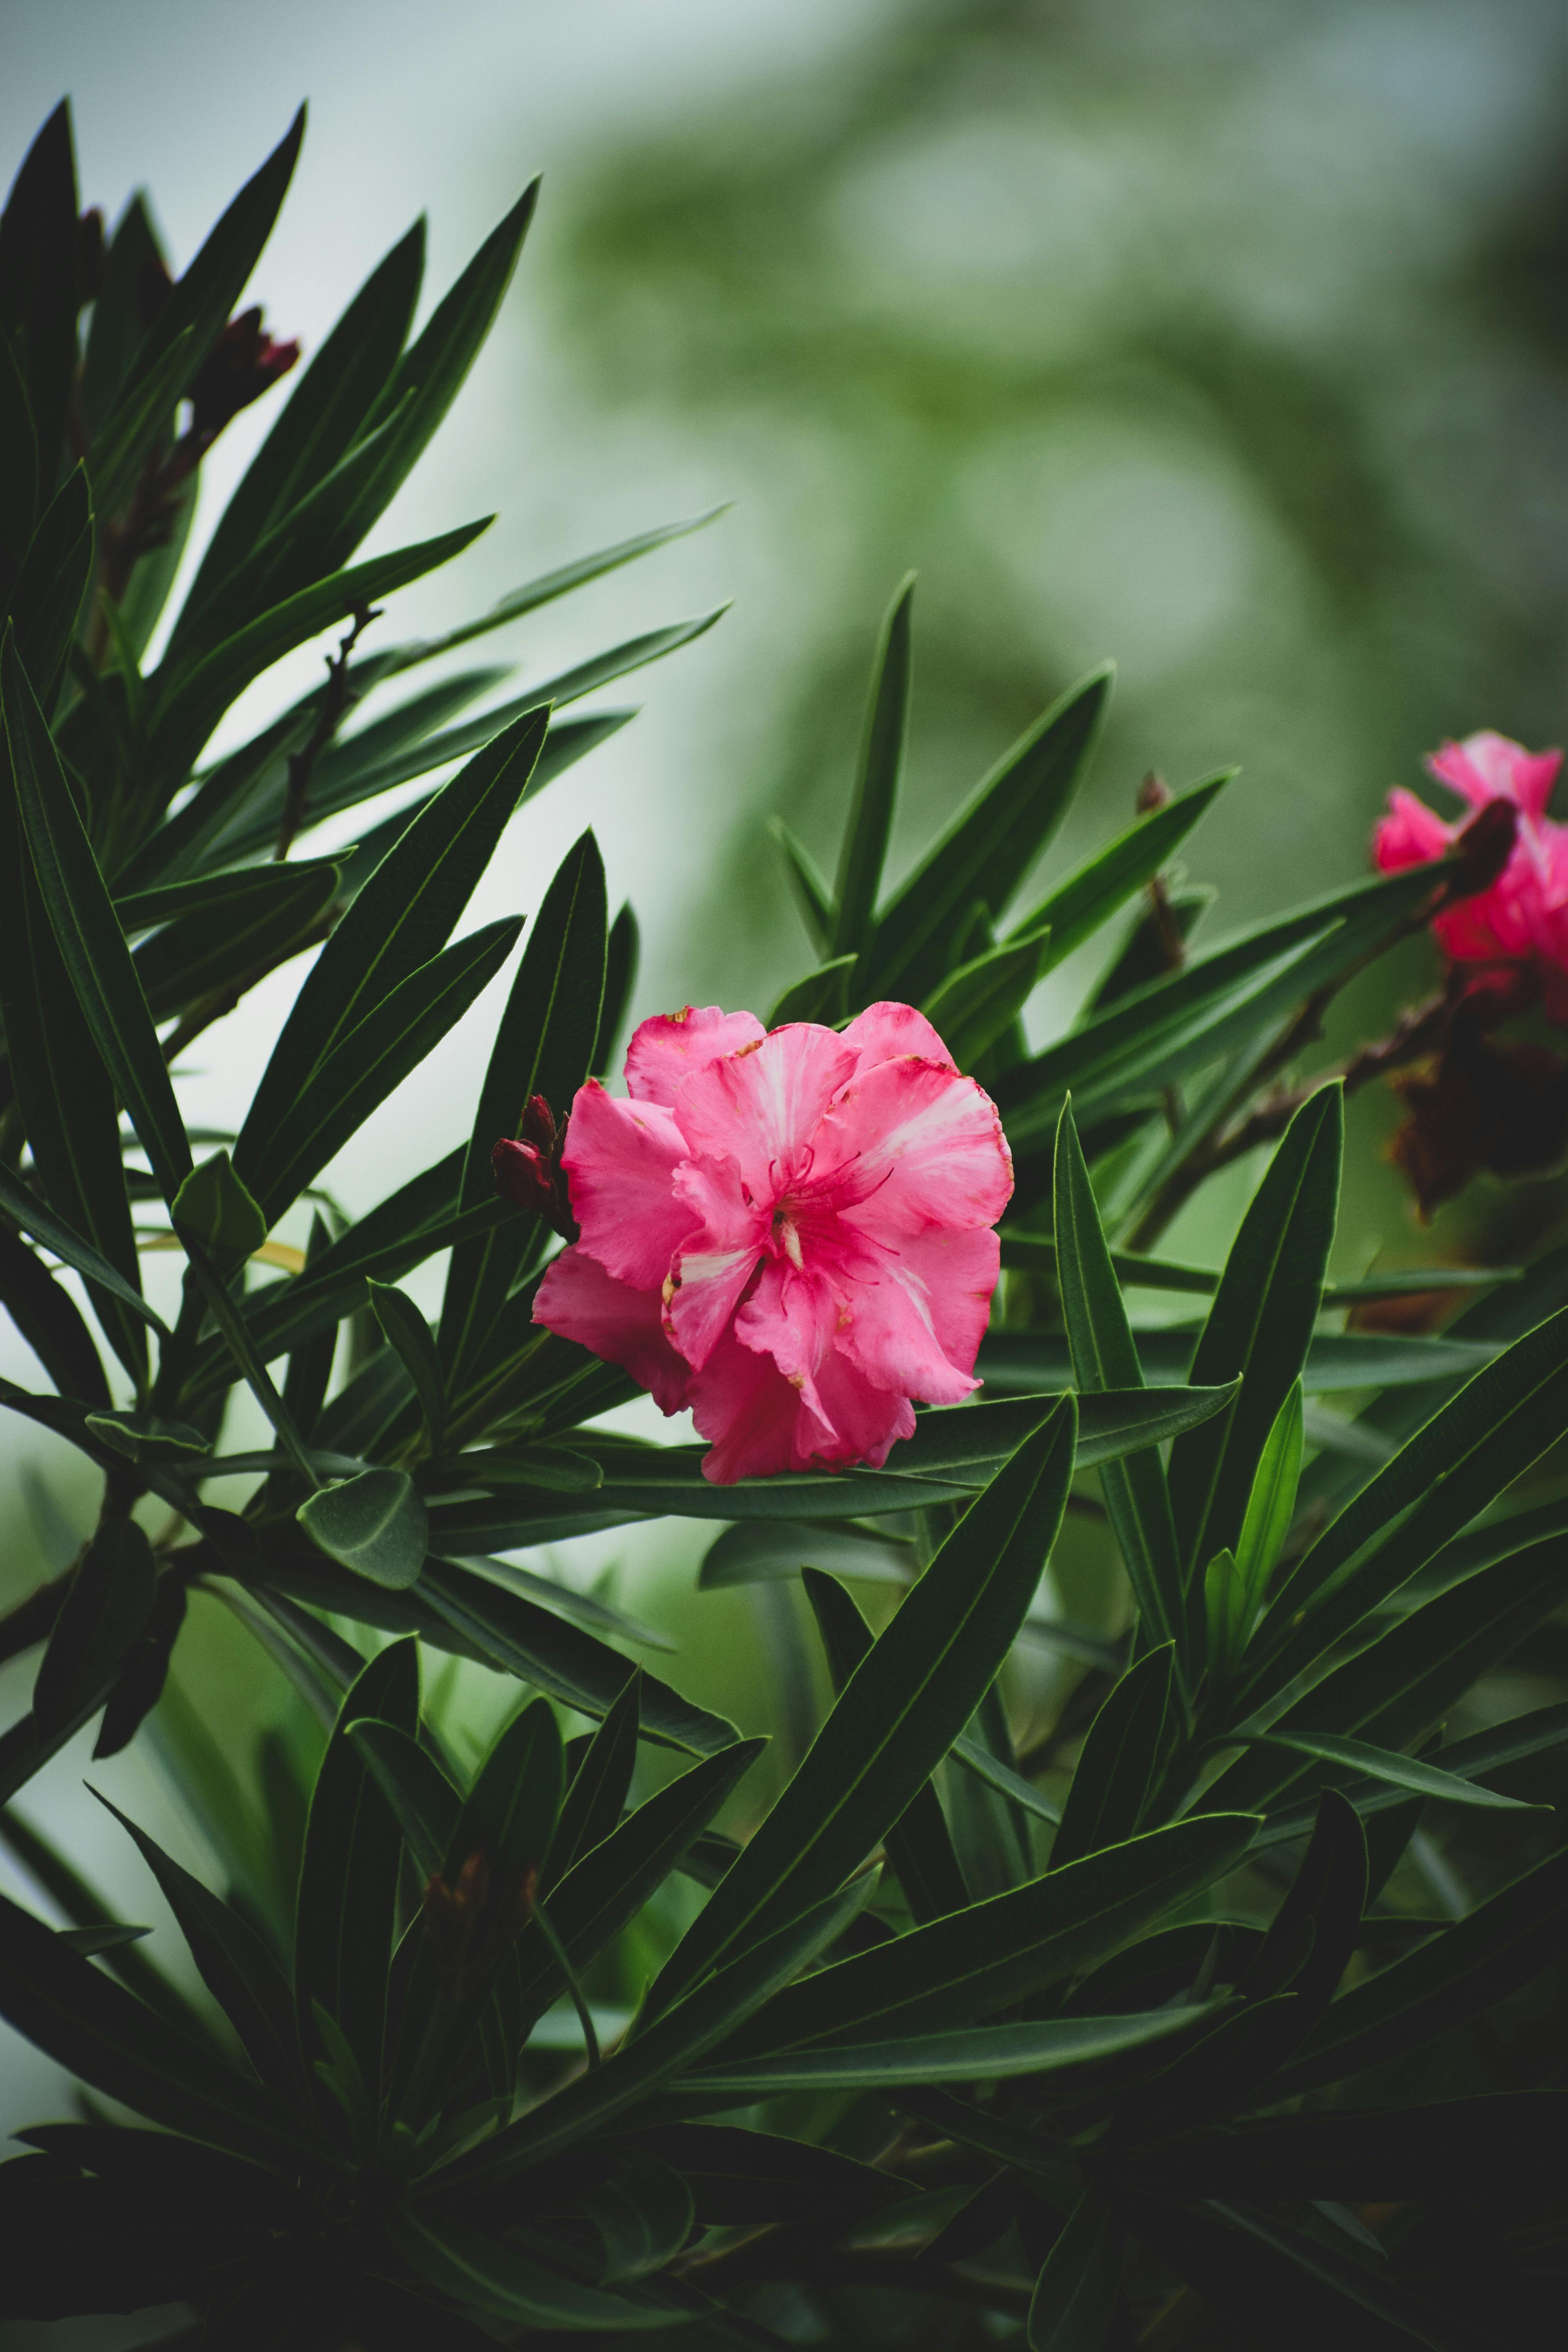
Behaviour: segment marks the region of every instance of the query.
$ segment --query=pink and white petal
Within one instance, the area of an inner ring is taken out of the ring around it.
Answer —
[[[710,1440],[712,1448],[702,1463],[703,1475],[714,1484],[729,1484],[744,1477],[766,1476],[801,1466],[811,1458],[812,1444],[831,1442],[833,1433],[805,1406],[800,1393],[779,1370],[770,1356],[743,1347],[731,1331],[724,1334],[704,1370],[689,1378],[689,1399],[698,1433]]]
[[[994,1230],[960,1232],[935,1231],[909,1238],[876,1284],[857,1286],[848,1299],[848,1321],[837,1337],[837,1349],[875,1384],[933,1404],[955,1404],[978,1386],[972,1370],[986,1326],[999,1266],[1000,1244]]]
[[[689,1210],[692,1229],[704,1246],[738,1247],[752,1242],[760,1249],[769,1237],[772,1203],[754,1200],[733,1159],[685,1159],[674,1171],[673,1188],[676,1197]]]
[[[666,1293],[664,1328],[668,1338],[694,1370],[701,1370],[731,1321],[759,1260],[759,1242],[726,1249],[689,1248],[678,1255]]]
[[[809,1265],[798,1271],[785,1260],[771,1259],[763,1266],[755,1288],[734,1318],[735,1337],[748,1349],[767,1353],[811,1409],[816,1409],[816,1376],[828,1354],[845,1310],[836,1286]]]
[[[951,1069],[955,1067],[946,1045],[927,1018],[913,1007],[891,1001],[879,1001],[868,1007],[840,1033],[844,1044],[857,1051],[860,1073],[900,1055],[913,1055]]]
[[[660,1293],[635,1288],[613,1276],[578,1244],[565,1249],[548,1267],[535,1299],[532,1320],[626,1370],[651,1396],[668,1416],[686,1405],[689,1368],[669,1345],[662,1328]]]
[[[710,1063],[682,1085],[674,1110],[693,1158],[732,1159],[752,1198],[771,1209],[795,1175],[809,1167],[811,1140],[826,1106],[856,1068],[856,1054],[830,1029],[812,1024],[792,1024],[766,1034],[758,1045]]]
[[[762,1023],[750,1012],[724,1013],[719,1006],[687,1007],[672,1016],[654,1016],[639,1025],[629,1043],[625,1067],[628,1091],[634,1098],[672,1107],[680,1086],[694,1073],[715,1059],[761,1041],[765,1033]]]
[[[836,1099],[817,1130],[813,1187],[841,1197],[843,1215],[874,1237],[889,1240],[934,1225],[958,1230],[996,1223],[1013,1190],[1012,1161],[996,1107],[977,1082],[925,1061],[906,1057],[879,1066],[851,1081]]]
[[[1458,744],[1447,743],[1426,761],[1429,770],[1478,807],[1492,798],[1508,798],[1528,815],[1542,817],[1563,761],[1560,750],[1531,753],[1516,741],[1492,730],[1479,730]]]
[[[674,1170],[686,1156],[686,1146],[670,1111],[659,1105],[612,1097],[595,1079],[580,1088],[574,1103],[563,1156],[573,1213],[581,1229],[583,1245],[618,1279],[658,1291],[680,1244],[691,1236],[697,1220],[673,1187]]]
[[[833,1437],[818,1441],[811,1451],[803,1448],[812,1424],[805,1416],[798,1426],[796,1444],[803,1449],[795,1465],[802,1469],[817,1465],[837,1468],[859,1464],[877,1468],[883,1466],[893,1444],[913,1435],[917,1419],[907,1398],[871,1383],[846,1356],[835,1349],[825,1361],[818,1375],[817,1387],[821,1403],[832,1421]]]
[[[1431,861],[1447,855],[1457,832],[1434,811],[1405,788],[1396,788],[1389,796],[1390,814],[1377,823],[1373,837],[1374,860],[1379,870],[1387,873]]]

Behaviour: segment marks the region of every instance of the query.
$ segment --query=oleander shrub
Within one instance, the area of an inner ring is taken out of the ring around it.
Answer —
[[[90,1464],[102,1483],[91,1538],[0,1621],[0,1653],[37,1654],[30,1709],[0,1733],[0,1831],[36,1906],[0,1897],[0,2012],[79,2081],[73,2115],[19,2133],[0,2169],[0,2316],[52,2319],[159,2307],[163,2341],[241,2347],[611,2344],[1442,2347],[1542,2340],[1562,2294],[1567,1869],[1550,1804],[1567,1733],[1568,1502],[1553,1464],[1568,1409],[1568,1247],[1523,1268],[1434,1266],[1331,1281],[1347,1091],[1394,1072],[1431,1157],[1504,1019],[1538,1017],[1542,945],[1463,944],[1515,889],[1522,829],[1542,809],[1487,793],[1394,869],[1204,945],[1205,895],[1172,865],[1230,779],[1149,781],[1131,823],[1084,865],[1063,871],[1050,843],[1089,769],[1110,682],[1099,671],[1047,709],[894,886],[883,873],[908,727],[910,588],[895,597],[877,656],[837,871],[830,882],[781,825],[782,871],[800,904],[810,962],[765,1022],[723,1031],[737,1139],[769,1070],[797,1054],[837,1076],[780,1132],[829,1158],[830,1129],[862,1177],[816,1225],[710,1124],[700,1165],[690,1089],[650,1092],[645,1024],[614,1092],[635,981],[629,908],[612,916],[593,832],[584,833],[535,907],[462,932],[469,898],[521,807],[629,715],[569,707],[706,626],[666,625],[497,702],[504,671],[412,673],[665,541],[651,531],[521,588],[434,640],[396,642],[384,606],[483,526],[355,559],[438,423],[495,319],[531,215],[528,192],[412,333],[421,233],[403,237],[308,364],[237,306],[284,197],[300,122],[174,278],[134,202],[107,240],[79,209],[68,112],[53,115],[19,170],[0,228],[0,1296],[38,1377],[0,1391]],[[781,1793],[742,1840],[726,1811],[763,1744],[682,1693],[680,1658],[647,1664],[644,1628],[549,1570],[541,1550],[579,1535],[669,1517],[713,1528],[690,1564],[704,1587],[800,1580],[833,1699]],[[18,1797],[68,1742],[124,1748],[156,1713],[225,1883],[215,1886],[120,1814],[195,1972],[113,1916]],[[512,979],[468,1131],[387,1198],[346,1212],[324,1184],[336,1154],[510,963]],[[251,1755],[204,1712],[201,1680],[166,1684],[193,1590],[223,1600],[281,1668],[297,1711]],[[182,1116],[177,1058],[267,973],[310,956],[237,1133],[194,1132]],[[1313,1065],[1327,1004],[1391,948],[1433,927],[1447,962],[1436,997],[1338,1071]],[[940,1368],[879,1325],[859,1375],[883,1401],[867,1434],[826,1383],[830,1348],[893,1285],[917,1322],[936,1292],[922,1250],[957,1236],[969,1255]],[[642,1391],[790,1419],[779,1469],[606,1421]],[[204,458],[254,398],[278,412],[169,618]],[[1244,1155],[1267,1158],[1223,1266],[1158,1255],[1178,1209]],[[286,653],[327,647],[315,686],[220,755],[206,749],[234,702]],[[617,1285],[644,1337],[597,1349],[552,1328],[566,1249],[582,1286]],[[954,1160],[919,1103],[985,1108],[1012,1172],[959,1201]],[[703,1184],[702,1248],[676,1245],[633,1283],[618,1232]],[[1095,1532],[1107,1607],[1077,1622],[1049,1576],[1068,1515]],[[1100,963],[1072,1018],[1032,1043],[1024,1012],[1047,975],[1097,940]],[[1487,1097],[1493,1123],[1459,1175],[1543,1163],[1524,1109]],[[1019,1642],[1062,1662],[1049,1720],[1009,1711],[1005,1669]],[[722,1192],[742,1234],[713,1332],[693,1336]],[[450,1697],[449,1658],[486,1669],[500,1696],[487,1747]],[[589,1136],[661,1136],[658,1204]],[[143,1294],[149,1248],[176,1253],[180,1303],[166,1319]],[[875,1031],[921,1045],[851,1071],[853,1040]],[[242,1391],[270,1433],[226,1450],[229,1408]],[[356,846],[313,853],[316,828],[363,807]],[[444,1260],[434,1324],[399,1286]]]

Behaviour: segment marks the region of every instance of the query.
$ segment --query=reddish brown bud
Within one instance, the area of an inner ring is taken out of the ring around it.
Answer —
[[[580,1230],[571,1213],[566,1175],[562,1162],[567,1123],[564,1119],[558,1129],[546,1098],[537,1094],[529,1099],[521,1120],[521,1138],[500,1139],[492,1149],[492,1168],[499,1191],[518,1206],[540,1215],[568,1242],[578,1240]]]
[[[231,318],[198,371],[191,387],[194,430],[207,445],[238,412],[256,400],[295,364],[300,353],[298,341],[278,343],[266,332],[259,306]]]
[[[1158,771],[1151,770],[1145,775],[1139,788],[1135,803],[1136,813],[1141,816],[1153,813],[1170,804],[1173,796],[1164,778]]]
[[[1500,877],[1511,856],[1517,836],[1519,811],[1510,800],[1500,798],[1488,802],[1458,834],[1455,845],[1460,855],[1460,868],[1448,884],[1449,895],[1457,899],[1473,896],[1489,889]]]

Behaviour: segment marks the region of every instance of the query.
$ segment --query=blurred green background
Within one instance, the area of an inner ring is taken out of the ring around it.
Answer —
[[[184,0],[4,0],[0,128],[6,175],[62,89],[74,93],[84,196],[113,212],[145,181],[178,263],[309,92],[313,121],[300,173],[255,289],[275,331],[313,342],[415,209],[432,213],[431,299],[534,169],[547,173],[539,221],[498,335],[384,531],[387,543],[495,508],[499,521],[462,566],[400,600],[398,633],[453,620],[548,564],[681,513],[735,501],[713,529],[554,609],[515,647],[525,681],[635,631],[732,597],[722,626],[637,685],[644,715],[527,814],[471,917],[534,907],[557,858],[586,821],[645,927],[638,1014],[694,999],[764,1006],[811,958],[773,865],[764,819],[780,811],[831,867],[876,625],[898,576],[919,567],[914,744],[895,868],[1045,702],[1102,655],[1121,666],[1110,731],[1058,857],[1074,857],[1125,824],[1150,766],[1179,786],[1232,761],[1244,776],[1190,847],[1191,877],[1218,886],[1212,933],[1358,873],[1381,796],[1445,736],[1492,725],[1535,746],[1562,738],[1568,585],[1568,23],[1553,0],[521,0],[274,2],[262,19]],[[752,1726],[805,1724],[811,1698],[790,1676],[790,1603],[691,1591],[702,1538],[676,1525],[561,1564],[584,1577],[622,1559],[621,1594],[681,1640],[675,1679]],[[1339,1265],[1532,1244],[1561,1216],[1559,1188],[1473,1192],[1424,1240],[1382,1155],[1393,1099],[1370,1089],[1354,1107]],[[362,1208],[464,1129],[497,1008],[487,1000],[333,1171],[348,1205]],[[0,1531],[7,1590],[24,1590],[92,1503],[66,1453],[12,1420],[0,1433]],[[251,1727],[281,1708],[281,1684],[211,1605],[200,1696],[244,1764]],[[298,975],[284,971],[213,1038],[189,1099],[216,1125],[237,1111]],[[1328,1049],[1372,1035],[1427,972],[1417,950],[1345,1000]],[[26,1808],[99,1852],[74,1749],[27,1791]],[[1212,1260],[1250,1180],[1242,1167],[1183,1221],[1180,1246]],[[208,466],[206,522],[270,419],[266,404],[239,421]],[[5,2116],[52,2104],[50,2070],[6,2041]],[[1086,976],[1068,964],[1030,1008],[1035,1036],[1049,1036]],[[98,1777],[158,1827],[137,1751]],[[105,1846],[94,1867],[144,1917],[137,1870]],[[0,1675],[5,1719],[26,1702],[27,1660]],[[4,1370],[28,1378],[26,1351],[3,1334]],[[53,1497],[24,1517],[21,1468]]]

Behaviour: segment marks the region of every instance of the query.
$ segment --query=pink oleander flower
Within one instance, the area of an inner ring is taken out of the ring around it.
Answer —
[[[1517,813],[1513,850],[1498,878],[1485,890],[1461,899],[1435,918],[1432,928],[1447,955],[1456,964],[1491,967],[1476,974],[1476,985],[1506,990],[1521,966],[1534,977],[1547,1016],[1568,1027],[1568,826],[1551,821],[1544,813],[1564,756],[1557,750],[1533,753],[1498,733],[1483,730],[1458,743],[1450,741],[1426,761],[1427,770],[1479,812],[1500,801],[1510,803]],[[1449,824],[1408,791],[1397,788],[1390,795],[1390,813],[1376,827],[1373,854],[1379,869],[1387,872],[1445,856],[1465,827]]]
[[[626,1100],[589,1080],[573,1103],[563,1159],[581,1237],[550,1265],[537,1297],[533,1319],[627,1370],[668,1415],[687,1407],[710,1446],[703,1470],[716,1484],[813,1465],[883,1465],[893,1443],[914,1433],[910,1399],[953,1404],[977,1387],[972,1370],[998,1275],[995,1226],[1012,1190],[1011,1160],[995,1107],[975,1081],[959,1075],[934,1028],[908,1005],[875,1003],[841,1032],[803,1022],[766,1033],[752,1014],[704,1007],[644,1022],[628,1046]]]

